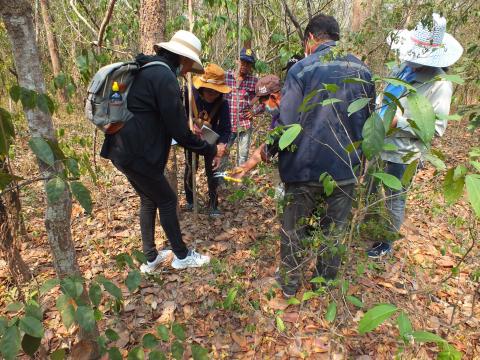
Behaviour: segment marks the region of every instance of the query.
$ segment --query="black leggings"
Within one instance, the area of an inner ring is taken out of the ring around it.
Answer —
[[[155,178],[149,177],[124,167],[119,166],[114,164],[127,178],[140,197],[140,224],[142,239],[143,251],[148,261],[154,261],[158,254],[154,240],[156,211],[158,209],[160,217],[160,222],[174,253],[178,258],[182,259],[186,257],[188,253],[188,249],[183,241],[177,214],[177,197],[163,174],[159,175]]]
[[[207,181],[209,197],[209,208],[217,208],[218,204],[218,194],[217,196],[218,178],[214,178],[213,161],[213,157],[205,156],[204,155],[205,171],[207,177]],[[186,197],[187,203],[192,204],[193,202],[193,194],[192,187],[193,189],[192,172],[191,173],[192,165],[192,152],[185,150],[185,158],[186,160],[184,178],[184,186]],[[196,166],[195,173],[198,169],[199,161],[199,155],[195,153],[196,159]]]

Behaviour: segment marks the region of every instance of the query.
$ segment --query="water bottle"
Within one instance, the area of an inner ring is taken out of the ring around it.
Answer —
[[[112,92],[110,96],[109,103],[109,114],[110,122],[118,122],[122,120],[123,114],[123,98],[120,92],[120,88],[118,82],[114,81],[112,85]]]

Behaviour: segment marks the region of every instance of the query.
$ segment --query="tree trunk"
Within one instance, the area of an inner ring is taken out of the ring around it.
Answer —
[[[48,0],[40,0],[41,11],[47,40],[48,48],[52,65],[53,75],[56,78],[61,72],[61,66],[58,48],[57,42],[55,36],[53,32],[52,20],[50,16],[49,5]],[[66,93],[64,87],[59,92],[60,99],[64,104],[67,100]]]
[[[358,0],[353,0],[352,10],[352,14],[351,31],[359,31],[362,27],[365,21],[365,20],[369,18],[372,10],[372,1]]]
[[[164,40],[165,35],[166,15],[166,0],[141,0],[140,9],[140,51],[146,54],[150,54],[154,52],[154,45]],[[165,171],[165,175],[170,185],[176,194],[178,194],[177,167],[176,158],[174,149],[172,149]]]
[[[152,54],[154,51],[154,45],[159,42],[164,40],[165,35],[166,15],[166,0],[140,0],[140,51],[146,54]]]
[[[32,9],[28,0],[0,0],[0,12],[12,45],[12,49],[20,86],[41,93],[45,93],[46,89],[37,46],[34,35],[34,27],[32,19]],[[70,227],[72,201],[70,192],[66,189],[56,202],[52,202],[47,199],[45,222],[47,234],[53,257],[54,266],[57,274],[60,278],[80,273]],[[25,110],[31,137],[40,137],[55,143],[57,142],[51,116],[37,108]],[[51,178],[61,174],[63,167],[59,162],[54,166],[49,166],[37,158],[40,173],[43,178]],[[79,335],[80,339],[90,342],[97,349],[98,328],[88,334],[81,329]],[[88,297],[84,300],[88,301]]]

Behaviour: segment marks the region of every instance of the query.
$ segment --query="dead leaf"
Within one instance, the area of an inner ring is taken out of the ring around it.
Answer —
[[[248,345],[246,337],[242,335],[240,335],[234,332],[233,332],[230,334],[234,342],[239,345],[242,350],[246,350],[248,349]]]
[[[174,320],[174,313],[176,309],[176,303],[172,301],[167,301],[163,303],[163,308],[161,316],[157,319],[157,323],[162,324],[168,324],[173,322]]]
[[[88,360],[94,358],[94,356],[96,349],[96,343],[95,345],[92,341],[84,340],[80,340],[80,341],[73,345],[72,349],[71,350],[71,359],[74,360]]]
[[[293,323],[297,322],[299,319],[299,313],[297,312],[287,312],[282,315],[282,319],[286,322]]]
[[[447,256],[442,256],[444,257],[437,258],[435,261],[435,263],[439,266],[447,268],[451,268],[455,266],[455,262],[451,257]]]

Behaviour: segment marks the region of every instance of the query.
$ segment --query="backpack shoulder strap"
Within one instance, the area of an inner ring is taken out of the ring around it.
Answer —
[[[222,98],[218,100],[214,107],[212,109],[210,113],[209,112],[210,124],[214,120],[223,102],[223,96]]]
[[[143,69],[147,67],[158,65],[163,66],[169,69],[171,68],[165,63],[160,61],[152,61],[140,67],[140,69]]]

